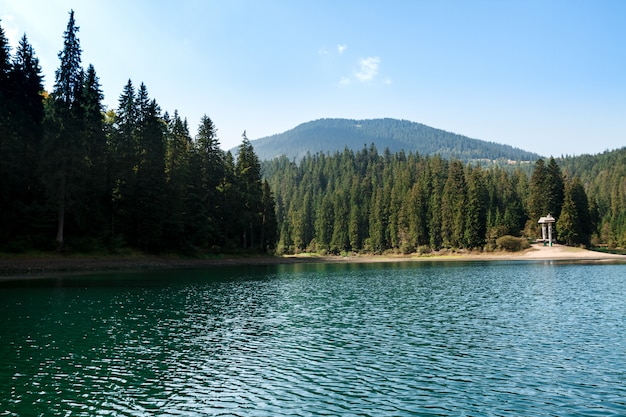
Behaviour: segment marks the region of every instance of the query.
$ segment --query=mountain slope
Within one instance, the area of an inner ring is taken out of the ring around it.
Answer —
[[[298,160],[308,153],[314,154],[319,152],[330,153],[342,151],[346,148],[357,151],[373,143],[380,152],[388,148],[393,153],[403,150],[407,152],[417,152],[423,155],[431,155],[438,154],[445,158],[455,158],[465,161],[484,159],[505,159],[531,161],[538,159],[539,155],[509,146],[470,138],[410,121],[385,118],[387,119],[354,120],[346,119],[322,119],[304,123],[286,132],[250,141],[261,160],[269,160],[281,155]]]

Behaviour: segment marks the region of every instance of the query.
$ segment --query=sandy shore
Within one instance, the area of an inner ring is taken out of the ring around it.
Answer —
[[[538,260],[569,261],[604,262],[622,262],[626,263],[626,255],[610,254],[556,244],[551,247],[540,244],[533,244],[530,248],[524,251],[516,252],[492,252],[488,253],[482,252],[460,252],[444,254],[422,255],[386,255],[382,256],[374,255],[360,255],[345,257],[332,256],[319,258],[327,261],[336,261],[341,260],[347,262],[385,262],[408,261],[489,261]]]
[[[541,244],[533,244],[529,250],[517,253],[502,252],[486,253],[457,253],[438,255],[388,255],[320,256],[305,255],[295,256],[224,257],[209,259],[193,259],[147,256],[134,257],[112,256],[59,256],[53,255],[37,257],[22,255],[0,257],[0,277],[29,276],[50,273],[150,269],[185,268],[236,265],[262,265],[300,263],[341,262],[367,263],[374,262],[441,261],[480,261],[543,260],[599,262],[626,262],[626,256],[604,253],[558,245],[551,247],[545,247]]]

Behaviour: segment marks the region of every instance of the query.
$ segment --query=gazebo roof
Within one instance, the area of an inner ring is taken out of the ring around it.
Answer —
[[[551,214],[546,215],[548,216],[540,217],[540,218],[538,222],[539,224],[548,223],[553,223],[556,221],[552,215],[551,217]]]

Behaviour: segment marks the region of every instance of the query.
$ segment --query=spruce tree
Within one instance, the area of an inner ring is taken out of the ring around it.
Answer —
[[[175,247],[182,247],[186,239],[185,232],[186,224],[185,211],[188,195],[187,187],[190,181],[190,171],[191,139],[186,120],[182,120],[176,110],[173,117],[168,126],[167,143],[167,160],[165,168],[167,175],[168,190],[167,191],[168,199],[167,220],[166,227],[167,241]],[[141,89],[137,99],[141,104]]]
[[[166,205],[166,199],[167,193],[165,175],[165,127],[160,116],[160,109],[154,99],[142,105],[139,110],[140,117],[138,127],[138,135],[141,156],[137,170],[136,214],[137,222],[137,244],[141,250],[155,252],[162,250],[167,246],[164,240],[164,225],[168,217]],[[139,95],[148,97],[144,86],[145,91]],[[174,248],[180,249],[181,245]],[[138,103],[144,103],[143,99]]]
[[[481,248],[485,243],[487,220],[487,208],[488,198],[482,171],[480,167],[472,168],[468,176],[467,187],[467,200],[465,212],[465,219],[464,242],[467,247],[472,248]]]
[[[546,205],[547,212],[552,214],[557,220],[560,214],[561,208],[564,202],[564,190],[565,188],[563,175],[561,169],[558,165],[553,157],[551,157],[546,169],[546,182],[544,186],[545,189]]]
[[[241,203],[241,208],[239,226],[239,231],[243,248],[261,247],[260,240],[260,234],[262,206],[262,191],[260,165],[258,158],[244,130],[242,137],[242,142],[239,147],[236,165],[236,176],[237,188]]]
[[[560,238],[564,240],[567,245],[572,246],[576,244],[581,237],[579,233],[580,227],[580,220],[578,216],[578,212],[572,197],[571,187],[571,183],[568,182],[565,189],[564,202],[561,212],[556,224],[558,228]]]
[[[111,173],[110,186],[112,190],[112,211],[110,227],[110,233],[112,238],[117,241],[124,241],[128,244],[134,245],[136,216],[134,205],[137,186],[135,173],[139,163],[139,146],[137,137],[138,121],[138,114],[135,89],[130,78],[125,86],[118,100],[118,104],[113,121],[113,128],[110,136],[109,153],[110,157],[109,162]]]
[[[537,223],[540,217],[549,214],[553,214],[548,212],[549,208],[548,208],[546,192],[547,192],[545,185],[548,177],[547,171],[544,160],[540,158],[535,163],[534,169],[531,175],[529,185],[529,190],[528,211],[530,219],[528,220],[531,222]]]
[[[197,166],[196,173],[199,181],[197,195],[199,199],[197,209],[202,213],[195,213],[201,223],[196,226],[201,234],[198,238],[206,246],[219,245],[223,239],[222,228],[219,212],[221,207],[225,202],[219,188],[225,177],[224,152],[220,149],[217,134],[217,129],[212,120],[205,115],[201,118],[194,147],[197,158]]]
[[[447,178],[443,190],[441,207],[442,225],[442,237],[444,246],[456,248],[461,247],[463,242],[466,199],[466,186],[462,162],[457,160],[450,162]]]
[[[44,194],[38,169],[40,160],[43,112],[42,77],[38,59],[25,34],[20,40],[14,55],[9,72],[3,78],[8,82],[4,92],[0,91],[0,153],[2,161],[0,171],[0,187],[3,191],[0,200],[0,229],[14,237],[20,236],[27,240],[29,245],[34,245],[33,238],[40,233],[40,221],[34,219],[42,219],[46,217],[42,198]],[[10,242],[6,239],[1,239],[2,242]]]
[[[273,251],[275,248],[277,237],[277,224],[275,208],[275,201],[268,182],[265,180],[263,181],[262,200],[261,225],[261,243],[263,252]]]
[[[83,118],[83,129],[82,139],[85,143],[86,162],[83,177],[86,184],[81,197],[83,207],[82,214],[82,228],[84,234],[99,237],[108,234],[107,224],[111,214],[110,207],[110,183],[107,165],[107,146],[104,125],[104,117],[102,100],[104,99],[100,84],[93,65],[89,65],[84,81],[81,105]]]
[[[45,171],[43,176],[57,211],[57,225],[56,244],[59,251],[64,248],[65,238],[66,211],[71,208],[81,194],[84,186],[82,177],[86,153],[82,135],[82,113],[81,104],[84,74],[81,65],[81,50],[77,34],[79,29],[75,22],[72,9],[64,38],[64,48],[59,52],[60,66],[55,73],[55,82],[53,92],[46,108],[46,130],[43,162]]]

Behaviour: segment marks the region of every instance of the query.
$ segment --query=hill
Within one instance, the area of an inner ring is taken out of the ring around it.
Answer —
[[[346,148],[357,151],[373,143],[380,152],[388,148],[392,153],[402,151],[430,155],[438,154],[446,159],[455,158],[463,161],[484,160],[500,160],[533,161],[539,158],[539,155],[506,145],[471,138],[410,121],[387,118],[383,119],[356,120],[344,119],[322,119],[301,124],[286,132],[250,141],[261,160],[267,160],[284,155],[289,159],[301,160],[307,153],[314,154],[321,152],[331,154]]]

